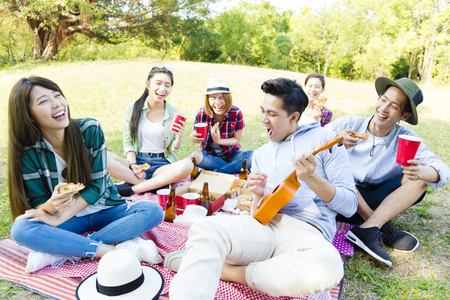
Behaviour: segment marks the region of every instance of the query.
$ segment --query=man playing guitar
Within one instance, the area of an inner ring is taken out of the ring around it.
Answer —
[[[347,155],[344,147],[334,147],[332,151],[322,151],[313,156],[310,149],[335,137],[335,133],[321,127],[318,122],[299,126],[297,122],[308,103],[308,98],[300,86],[294,81],[283,78],[265,81],[262,86],[265,95],[261,108],[261,121],[270,142],[259,149],[254,153],[251,173],[248,180],[249,188],[254,195],[254,209],[258,204],[260,199],[278,185],[280,181],[295,170],[300,186],[291,199],[267,225],[263,225],[256,219],[250,216],[216,215],[196,222],[191,228],[185,250],[171,252],[166,257],[165,266],[178,273],[171,282],[170,299],[214,299],[219,279],[244,284],[260,292],[274,296],[303,296],[331,289],[340,281],[344,273],[340,255],[331,242],[335,234],[335,217],[337,213],[348,216],[353,215],[357,207],[357,197]]]

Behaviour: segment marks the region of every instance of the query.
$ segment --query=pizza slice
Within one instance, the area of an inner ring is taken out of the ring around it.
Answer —
[[[318,99],[313,101],[313,104],[319,108],[320,109],[322,109],[323,106],[327,100],[327,98],[323,97],[322,97]]]
[[[145,163],[139,166],[139,170],[148,170],[150,167],[151,166],[147,163]]]
[[[349,136],[356,138],[367,140],[368,139],[368,135],[364,134],[352,134]]]
[[[71,193],[73,192],[77,192],[85,188],[85,186],[81,183],[73,184],[75,183],[68,183],[64,185],[60,188],[60,193],[63,194]]]

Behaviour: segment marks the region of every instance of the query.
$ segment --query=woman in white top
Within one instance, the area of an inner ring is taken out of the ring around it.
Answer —
[[[129,103],[125,111],[123,134],[124,149],[127,159],[122,158],[112,153],[108,152],[108,170],[113,177],[123,180],[124,184],[117,185],[119,194],[123,196],[130,196],[136,193],[141,193],[159,188],[179,181],[187,177],[193,169],[193,165],[190,159],[185,159],[178,161],[176,154],[181,148],[181,142],[185,127],[183,121],[179,124],[174,124],[178,131],[174,132],[168,129],[174,113],[181,115],[180,111],[169,104],[166,100],[170,93],[174,82],[172,71],[166,67],[156,66],[151,69],[147,79],[145,91],[137,101]],[[147,170],[143,170],[138,167],[147,162],[151,167]]]

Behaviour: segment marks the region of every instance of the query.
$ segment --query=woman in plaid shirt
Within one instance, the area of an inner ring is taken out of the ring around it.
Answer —
[[[163,215],[160,205],[150,202],[127,203],[120,197],[106,170],[106,143],[100,124],[94,119],[71,120],[68,104],[60,88],[53,81],[40,77],[22,78],[13,88],[10,95],[8,108],[9,130],[8,172],[9,194],[12,216],[16,220],[11,228],[11,235],[18,244],[30,249],[25,272],[30,273],[48,265],[61,264],[68,260],[78,260],[82,257],[94,258],[116,249],[127,249],[135,253],[139,260],[159,264],[162,260],[153,241],[146,241],[138,236],[161,223]],[[60,188],[67,183],[81,183],[86,187],[79,192],[60,193]],[[92,232],[87,236],[81,236],[86,232]],[[110,244],[124,242],[116,246]]]
[[[308,97],[309,102],[308,106],[302,114],[298,123],[299,125],[306,124],[314,122],[320,122],[322,127],[329,123],[332,118],[332,111],[328,109],[324,106],[320,109],[314,105],[313,101],[319,99],[321,94],[325,89],[325,78],[321,74],[313,73],[314,74],[309,74],[305,80],[305,91]]]
[[[208,124],[208,129],[206,138],[204,141],[194,129],[190,136],[190,140],[194,143],[201,144],[201,151],[196,151],[190,156],[195,158],[198,165],[201,168],[229,174],[238,173],[244,160],[247,159],[247,167],[251,169],[251,163],[253,150],[247,151],[240,151],[241,146],[240,143],[243,130],[245,126],[242,111],[237,107],[232,105],[232,98],[228,83],[225,78],[210,78],[205,95],[205,106],[200,109],[197,114],[195,119],[194,126],[198,123],[204,123]]]

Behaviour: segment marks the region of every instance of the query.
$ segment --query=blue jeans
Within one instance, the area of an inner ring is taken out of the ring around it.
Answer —
[[[209,153],[205,151],[202,151],[203,157],[202,161],[198,166],[201,168],[208,170],[212,170],[215,172],[230,174],[239,173],[244,159],[247,159],[247,167],[251,169],[251,165],[253,150],[249,151],[235,151],[227,158],[222,159],[216,156],[214,156]]]
[[[157,203],[142,201],[129,204],[122,204],[88,215],[80,217],[73,217],[57,227],[50,226],[42,222],[31,222],[27,219],[16,221],[11,228],[11,235],[17,244],[39,252],[48,253],[54,255],[85,257],[93,258],[96,254],[99,243],[108,244],[112,244],[133,238],[157,226],[163,220],[163,212],[161,208]],[[83,236],[79,234],[91,231],[96,231],[87,237]]]
[[[170,163],[165,157],[161,157],[157,158],[158,157],[152,157],[137,155],[136,160],[137,164],[142,165],[140,164],[148,163],[151,167],[147,170],[145,170],[146,174],[146,178],[147,180],[151,178],[152,178],[154,172],[159,168]]]

